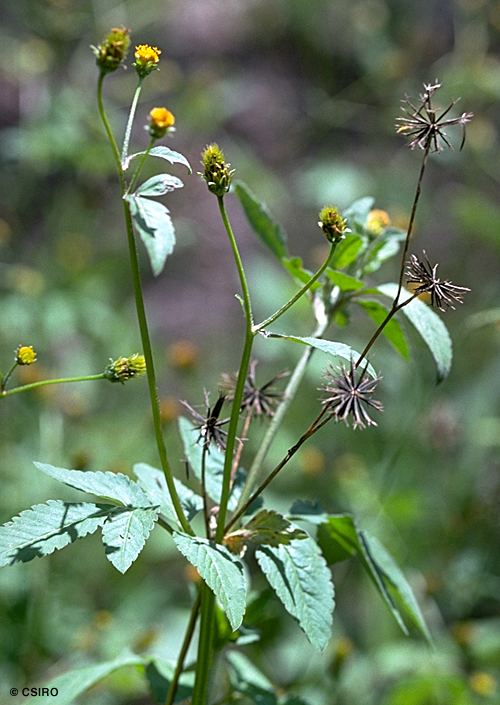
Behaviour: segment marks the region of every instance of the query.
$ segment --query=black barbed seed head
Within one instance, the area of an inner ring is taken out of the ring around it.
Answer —
[[[223,427],[229,423],[230,418],[219,419],[226,398],[226,394],[220,394],[212,408],[210,405],[208,392],[204,389],[205,403],[205,415],[202,414],[185,401],[180,402],[187,410],[193,420],[197,424],[195,427],[199,432],[197,443],[201,441],[204,448],[209,452],[212,441],[220,451],[224,452],[226,448],[226,443],[227,433]]]
[[[245,380],[244,391],[240,411],[243,413],[251,413],[256,416],[273,418],[277,406],[283,397],[283,392],[276,390],[273,385],[278,381],[288,376],[290,372],[286,371],[280,372],[262,386],[258,386],[256,380],[256,369],[258,361],[253,359],[250,363],[248,373]],[[224,390],[227,394],[228,401],[233,401],[237,379],[237,374],[222,374],[222,385]]]
[[[377,426],[377,424],[369,415],[366,407],[370,407],[380,412],[384,411],[382,403],[371,398],[381,377],[374,378],[367,376],[368,363],[358,372],[351,358],[350,368],[343,367],[339,371],[332,368],[327,370],[325,375],[326,379],[322,389],[327,395],[322,401],[330,416],[337,421],[343,421],[348,427],[352,421],[353,429],[363,429],[369,426]]]
[[[398,134],[402,134],[409,138],[408,146],[413,150],[417,148],[434,152],[442,151],[445,146],[451,149],[453,145],[449,142],[445,128],[459,125],[462,129],[462,141],[460,146],[461,150],[465,142],[465,126],[473,117],[473,112],[465,112],[456,117],[446,117],[460,99],[453,100],[448,107],[444,109],[439,108],[433,104],[434,93],[442,86],[437,80],[432,84],[424,84],[424,93],[420,94],[420,102],[416,106],[408,96],[402,102],[402,108],[403,116],[396,118],[396,130]]]
[[[429,293],[431,297],[431,305],[444,312],[449,308],[455,309],[455,303],[463,303],[462,296],[471,290],[467,287],[458,286],[447,280],[442,280],[437,276],[438,264],[432,265],[427,257],[425,250],[422,250],[422,259],[420,259],[414,254],[412,254],[406,264],[405,274],[408,278],[407,283],[417,285],[413,291],[418,294],[425,293]]]

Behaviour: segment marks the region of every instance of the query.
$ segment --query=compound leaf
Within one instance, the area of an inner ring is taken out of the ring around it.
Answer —
[[[147,495],[152,505],[158,505],[161,512],[167,520],[176,523],[178,519],[171,499],[163,472],[145,463],[139,463],[134,465],[133,471],[138,478],[140,485]],[[189,521],[203,508],[203,499],[180,481],[176,478],[174,478],[176,489],[183,509]]]
[[[257,199],[256,197],[244,183],[238,182],[235,187],[235,193],[240,201],[246,216],[252,228],[261,240],[271,251],[278,259],[288,256],[286,241],[286,235],[282,227],[273,220],[266,205]]]
[[[153,176],[142,183],[136,191],[134,195],[139,196],[158,197],[179,188],[183,188],[183,182],[178,178],[172,175],[164,173]]]
[[[139,196],[132,195],[125,197],[129,204],[133,223],[146,248],[154,275],[158,276],[163,269],[168,255],[172,253],[175,245],[175,230],[167,208],[161,203]]]

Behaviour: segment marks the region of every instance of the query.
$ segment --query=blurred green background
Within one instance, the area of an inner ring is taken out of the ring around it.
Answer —
[[[189,157],[196,171],[202,147],[217,139],[238,173],[269,206],[288,231],[291,250],[313,268],[323,253],[316,211],[327,201],[344,207],[359,196],[372,195],[397,225],[405,224],[420,161],[393,132],[400,98],[437,77],[443,84],[439,102],[462,96],[458,109],[475,111],[464,149],[431,158],[415,234],[446,276],[473,289],[462,308],[445,316],[456,347],[451,378],[436,388],[431,358],[416,338],[412,338],[413,361],[405,365],[382,340],[371,357],[384,377],[382,396],[386,410],[378,429],[359,434],[330,425],[296,459],[270,492],[269,502],[286,509],[295,497],[321,498],[328,511],[351,511],[390,548],[411,580],[437,641],[434,652],[418,640],[403,638],[358,567],[345,562],[334,569],[337,594],[334,641],[320,658],[275,601],[268,604],[262,642],[247,651],[278,686],[303,694],[314,705],[469,705],[500,702],[499,438],[500,434],[499,182],[500,2],[481,0],[310,0],[92,0],[22,0],[2,5],[0,33],[0,201],[0,368],[6,370],[18,343],[34,344],[40,358],[20,379],[100,372],[109,358],[139,351],[120,204],[111,156],[95,110],[96,67],[90,49],[115,23],[131,27],[133,42],[157,44],[162,50],[161,70],[147,80],[134,134],[134,148],[143,148],[147,138],[142,128],[151,107],[165,104],[176,114],[177,132],[169,144]],[[117,575],[94,536],[46,559],[0,571],[0,700],[7,702],[7,686],[35,685],[75,664],[115,657],[124,647],[175,656],[190,605],[185,581],[193,578],[159,529],[143,554],[124,579]],[[165,429],[180,474],[182,453],[176,432],[177,398],[201,403],[204,385],[215,394],[221,373],[238,367],[241,325],[236,278],[214,199],[197,176],[185,177],[185,188],[169,197],[179,243],[162,276],[154,280],[144,259],[147,304],[155,340]],[[12,397],[0,402],[1,479],[0,520],[50,497],[76,498],[32,468],[33,458],[68,467],[130,471],[134,461],[157,462],[145,384],[112,385],[97,382]],[[290,280],[274,266],[251,233],[235,201],[228,199],[259,314],[269,314],[294,290]],[[315,411],[324,358],[318,353],[268,463],[291,444]],[[149,704],[141,678],[122,672],[80,700],[83,705]],[[121,135],[135,83],[131,70],[117,72],[106,81],[106,98],[113,124]],[[302,350],[283,341],[267,341],[258,347],[262,380],[293,364]],[[354,315],[348,328],[329,334],[358,347],[367,339],[371,323]],[[282,330],[308,335],[312,327],[306,303],[283,319]],[[395,278],[396,262],[377,273],[378,282]]]

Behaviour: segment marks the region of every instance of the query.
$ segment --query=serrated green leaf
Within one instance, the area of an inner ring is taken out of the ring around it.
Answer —
[[[428,347],[435,361],[437,369],[437,381],[439,382],[446,378],[451,368],[452,358],[452,343],[446,326],[435,312],[428,306],[417,298],[400,310],[413,325]],[[390,299],[394,300],[399,286],[394,283],[386,283],[378,287],[379,291]],[[412,295],[403,288],[400,299],[402,301],[408,300]]]
[[[197,479],[201,481],[202,447],[197,441],[199,437],[199,432],[187,417],[179,417],[178,425],[186,457]],[[219,503],[221,495],[224,463],[224,454],[216,447],[212,445],[205,459],[205,477],[207,494],[214,502]],[[246,476],[243,470],[238,469],[228,505],[228,509],[232,511],[236,508]]]
[[[237,554],[241,553],[243,547],[249,544],[260,545],[278,546],[282,544],[288,544],[293,540],[307,539],[308,534],[304,531],[292,526],[290,521],[289,521],[276,511],[264,509],[260,511],[246,524],[240,529],[226,535],[224,539],[224,543],[230,551]]]
[[[161,196],[176,189],[182,188],[184,184],[180,179],[172,175],[164,173],[153,176],[141,184],[134,194],[136,196],[141,196],[156,197]]]
[[[149,152],[149,156],[161,158],[172,164],[178,163],[184,165],[191,174],[192,170],[188,160],[185,156],[165,146],[160,145],[152,148]],[[124,166],[125,171],[127,169],[132,159],[133,159],[146,153],[142,151],[129,156]]]
[[[166,519],[174,523],[178,523],[178,519],[171,499],[163,472],[145,463],[139,463],[134,465],[133,470],[139,481],[139,484],[147,495],[152,505],[160,505],[160,511]],[[176,489],[183,509],[189,521],[198,513],[203,509],[203,499],[180,481],[176,478],[174,478]]]
[[[283,334],[271,333],[266,337],[283,339],[310,346],[323,352],[335,358],[344,360],[349,362],[352,360],[355,364],[360,354],[348,345],[343,343],[325,340],[321,338],[293,336]],[[378,376],[371,364],[368,364],[367,372],[374,377]]]
[[[132,195],[125,197],[129,204],[133,223],[146,248],[154,275],[158,276],[163,269],[168,255],[172,253],[175,245],[175,230],[167,208],[161,203],[139,196]]]
[[[357,224],[362,227],[365,227],[369,213],[372,209],[376,199],[372,197],[363,197],[353,202],[348,208],[343,211],[342,215],[347,218],[349,225]]]
[[[396,319],[392,318],[385,326],[382,332],[391,345],[404,359],[408,360],[410,355],[409,348],[403,329]],[[355,299],[356,303],[360,305],[366,312],[371,319],[379,326],[386,317],[389,310],[377,301],[365,299]]]
[[[288,545],[281,545],[277,547],[259,547],[256,552],[256,558],[268,581],[287,610],[298,622],[312,645],[322,651],[326,647],[331,637],[332,617],[334,606],[334,590],[329,569],[315,541],[311,537],[301,540],[294,540]]]
[[[327,267],[326,275],[331,282],[336,286],[337,286],[343,291],[352,291],[361,289],[364,287],[364,283],[360,280],[354,277]]]
[[[398,605],[402,607],[404,613],[425,638],[430,640],[430,635],[410,586],[391,556],[378,540],[358,528],[353,517],[349,515],[331,515],[327,521],[319,526],[317,536],[318,543],[328,563],[333,564],[353,556],[358,556],[363,566],[398,624],[404,633],[408,635],[408,630]]]
[[[113,660],[95,665],[80,667],[62,674],[44,684],[48,690],[55,689],[59,692],[56,698],[52,695],[33,696],[29,698],[29,702],[35,705],[54,705],[55,701],[59,705],[73,705],[76,698],[118,669],[129,666],[133,667],[140,666],[144,663],[144,659],[140,656],[129,654],[125,654]]]
[[[366,251],[363,262],[363,269],[364,273],[372,273],[378,270],[384,262],[399,252],[401,241],[405,239],[406,233],[396,229],[389,229],[375,239]]]
[[[115,507],[90,503],[70,503],[59,500],[50,500],[45,503],[35,505],[19,514],[10,521],[0,527],[0,567],[20,562],[26,562],[38,557],[48,555],[56,550],[61,549],[78,539],[94,533],[106,520]]]
[[[125,573],[141,552],[151,532],[158,517],[159,508],[134,508],[129,510],[125,510],[115,515],[111,515],[104,524],[102,530],[102,537],[107,558],[121,573]]]
[[[53,466],[45,463],[34,462],[35,467],[47,475],[71,487],[96,496],[116,501],[125,506],[144,507],[150,507],[151,503],[148,497],[138,484],[123,474],[119,473],[96,471],[86,471],[70,470]]]
[[[364,248],[366,240],[358,234],[352,233],[346,236],[344,240],[337,244],[332,260],[331,265],[333,269],[340,270],[345,268],[354,262]]]
[[[291,507],[287,518],[294,520],[306,521],[312,524],[317,525],[326,521],[329,515],[325,512],[319,503],[315,501],[305,500],[295,500]]]
[[[207,539],[191,536],[181,533],[174,533],[173,538],[179,550],[185,557],[198,571],[203,579],[214,593],[229,621],[233,630],[238,629],[242,622],[246,606],[247,582],[242,563],[223,546]]]
[[[286,235],[281,226],[274,221],[265,204],[257,199],[256,197],[245,184],[241,182],[237,182],[235,186],[235,193],[239,199],[248,220],[252,228],[261,240],[271,251],[278,259],[288,256],[286,241]]]

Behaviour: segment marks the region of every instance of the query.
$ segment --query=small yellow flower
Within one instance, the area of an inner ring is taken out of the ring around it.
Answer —
[[[136,46],[134,55],[135,59],[134,66],[140,78],[143,78],[158,68],[158,64],[160,60],[161,49],[151,46],[147,44],[144,44]]]
[[[204,171],[200,174],[207,184],[209,191],[220,197],[229,191],[234,171],[230,167],[230,163],[225,162],[224,153],[216,143],[207,146],[201,155]]]
[[[320,210],[318,225],[322,230],[326,237],[331,242],[338,242],[345,238],[345,233],[350,231],[347,227],[347,221],[341,214],[337,207],[331,206],[325,206]]]
[[[91,48],[96,58],[96,63],[100,68],[102,73],[107,73],[115,71],[119,67],[126,57],[129,48],[130,42],[129,30],[124,27],[112,28],[110,32],[97,47],[93,46]]]
[[[109,364],[104,373],[106,378],[110,381],[124,383],[128,380],[134,377],[142,375],[146,372],[146,362],[144,356],[136,353],[129,357],[121,357],[114,360],[111,359]]]
[[[36,351],[33,346],[19,345],[15,351],[16,357],[16,363],[19,365],[29,365],[34,364],[37,360],[37,355]]]
[[[379,209],[372,209],[368,215],[366,227],[369,233],[374,236],[377,236],[381,234],[383,230],[387,228],[391,223],[390,216],[386,211]]]
[[[486,672],[477,671],[471,674],[469,681],[471,689],[476,693],[482,696],[487,697],[495,693],[497,686],[496,680],[493,676]]]
[[[154,139],[158,139],[164,136],[167,131],[168,130],[172,129],[175,123],[175,117],[166,107],[154,107],[149,114],[149,122],[148,129],[150,134]]]

